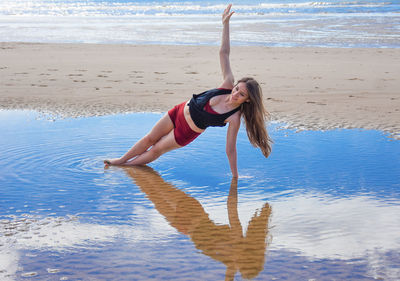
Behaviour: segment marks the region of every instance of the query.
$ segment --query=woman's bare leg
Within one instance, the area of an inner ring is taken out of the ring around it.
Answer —
[[[105,160],[104,163],[107,165],[120,165],[125,163],[132,158],[141,154],[145,152],[150,147],[159,141],[163,137],[169,133],[173,131],[174,127],[173,123],[168,114],[165,114],[154,126],[150,132],[130,148],[122,157],[114,159]]]
[[[173,130],[168,133],[168,134],[164,136],[148,150],[143,153],[139,155],[135,158],[129,161],[124,163],[123,165],[142,165],[147,164],[155,160],[161,156],[163,154],[171,150],[176,149],[182,147],[176,143]]]

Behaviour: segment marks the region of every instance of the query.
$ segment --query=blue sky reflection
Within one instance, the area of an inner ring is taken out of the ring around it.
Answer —
[[[29,111],[0,111],[2,168],[0,175],[0,277],[5,280],[20,280],[23,273],[35,272],[43,278],[59,277],[106,279],[123,271],[126,279],[162,276],[166,279],[185,280],[195,272],[206,279],[220,279],[225,277],[227,266],[197,249],[189,233],[172,225],[170,215],[163,214],[135,180],[124,169],[113,167],[104,171],[101,159],[120,155],[146,132],[160,118],[161,114],[131,114],[89,118],[49,120]],[[394,281],[399,278],[400,226],[400,143],[389,139],[380,132],[360,130],[337,130],[325,132],[295,132],[277,129],[279,123],[269,127],[275,142],[272,158],[265,159],[260,152],[249,145],[244,130],[240,130],[238,144],[240,177],[237,188],[237,217],[241,226],[241,234],[245,237],[252,219],[268,204],[271,209],[267,231],[264,266],[254,280],[268,280],[292,275],[307,278],[329,277],[343,279],[371,280],[376,277]],[[225,131],[219,128],[209,130],[190,146],[170,153],[151,164],[160,184],[166,184],[197,202],[210,221],[217,226],[227,227],[232,224],[227,205],[231,184],[229,169],[224,151]],[[49,274],[43,265],[60,269],[58,273]],[[241,280],[241,275],[237,272],[234,279]],[[82,265],[78,272],[76,268],[77,262]]]

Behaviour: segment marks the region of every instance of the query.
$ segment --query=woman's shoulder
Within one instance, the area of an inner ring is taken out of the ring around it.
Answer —
[[[240,127],[241,117],[241,111],[239,111],[241,110],[237,111],[230,116],[229,116],[227,120],[226,120],[229,124],[238,126],[239,127]]]

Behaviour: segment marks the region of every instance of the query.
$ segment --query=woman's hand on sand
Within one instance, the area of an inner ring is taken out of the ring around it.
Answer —
[[[230,10],[232,6],[232,4],[229,4],[225,10],[224,11],[222,15],[222,23],[225,24],[229,23],[229,21],[234,12],[234,11],[231,12]]]

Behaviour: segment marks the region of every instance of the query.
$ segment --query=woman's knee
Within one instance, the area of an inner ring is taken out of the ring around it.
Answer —
[[[166,152],[164,148],[158,143],[156,143],[149,151],[152,155],[152,156],[157,158],[162,155],[162,154]]]
[[[163,154],[173,149],[175,149],[179,147],[175,142],[173,134],[172,133],[169,135],[165,136],[155,143],[150,150],[151,151],[158,157]]]
[[[143,138],[147,145],[148,144],[149,146],[153,145],[159,141],[159,137],[154,135],[155,134],[150,133],[146,135]]]

